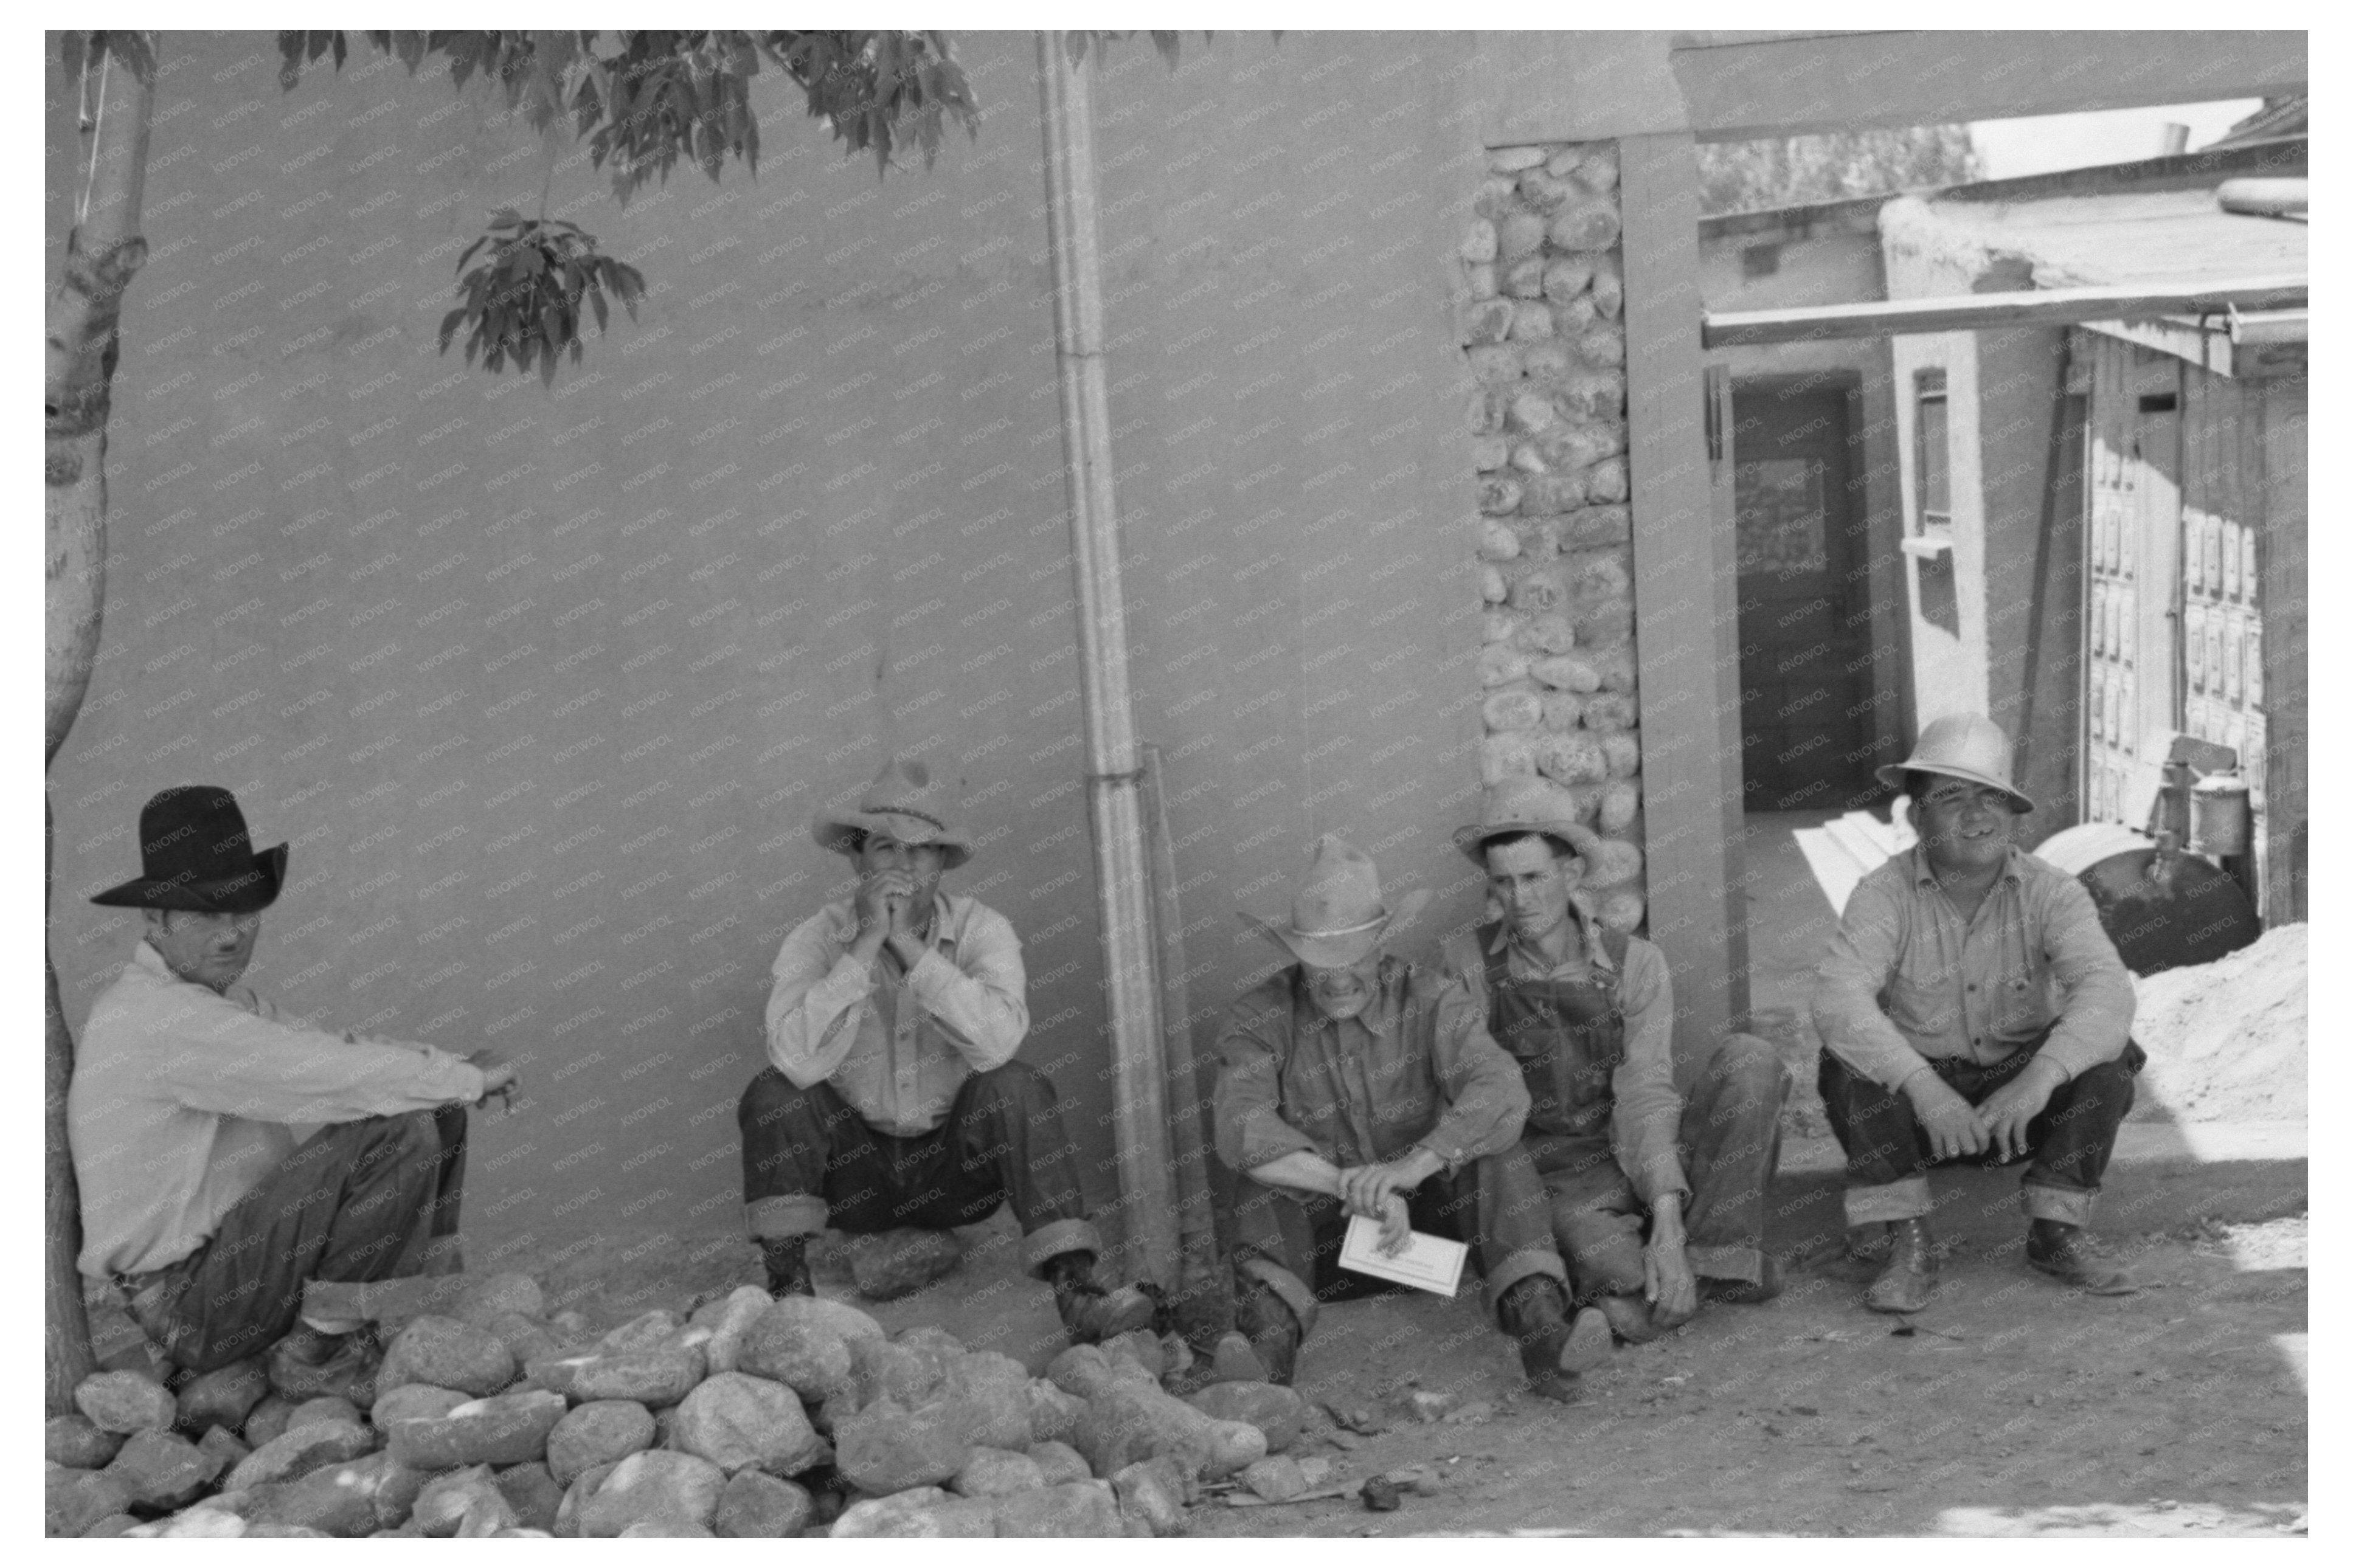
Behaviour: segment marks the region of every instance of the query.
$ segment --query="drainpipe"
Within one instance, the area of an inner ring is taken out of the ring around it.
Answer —
[[[1050,258],[1069,500],[1081,687],[1089,763],[1088,797],[1111,1026],[1119,1197],[1131,1268],[1165,1288],[1176,1285],[1177,1249],[1171,1187],[1159,990],[1141,805],[1142,771],[1133,718],[1103,355],[1103,314],[1089,64],[1071,61],[1065,32],[1038,34]]]

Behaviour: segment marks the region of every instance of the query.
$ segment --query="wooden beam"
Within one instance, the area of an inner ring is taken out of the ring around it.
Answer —
[[[2303,310],[2309,306],[2307,278],[2268,277],[2193,285],[2100,286],[1852,303],[1754,311],[1702,313],[1701,343],[1706,348],[1982,330],[2018,326],[2056,326],[2094,321],[2145,321],[2171,316],[2224,315],[2234,308],[2243,312]]]
[[[2304,31],[2053,31],[1880,32],[1715,42],[1678,39],[1669,53],[1689,126],[1697,141],[1740,140],[1876,126],[1905,126],[2284,94],[2305,90],[2308,83],[2307,37]]]
[[[1731,529],[1717,526],[1706,439],[1704,368],[1695,322],[1701,301],[1694,152],[1688,134],[1628,136],[1620,142],[1638,680],[1641,705],[1643,809],[1650,935],[1669,959],[1674,995],[1677,1080],[1686,1086],[1723,1033],[1748,1011],[1736,576]]]

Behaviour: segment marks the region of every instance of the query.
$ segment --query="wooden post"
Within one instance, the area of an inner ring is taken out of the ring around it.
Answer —
[[[1690,134],[1630,136],[1620,141],[1636,631],[1641,710],[1650,935],[1669,958],[1676,1005],[1675,1053],[1679,1085],[1686,1084],[1719,1037],[1748,1015],[1736,562],[1728,517],[1719,523],[1706,440],[1707,395],[1702,358],[1696,162]]]

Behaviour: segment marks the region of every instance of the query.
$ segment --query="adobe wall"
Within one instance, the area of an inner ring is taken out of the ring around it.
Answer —
[[[145,225],[153,257],[128,296],[109,465],[113,505],[104,647],[87,705],[51,776],[58,826],[52,944],[74,1025],[129,951],[133,923],[84,899],[136,868],[135,810],[156,787],[203,779],[236,788],[264,843],[292,839],[291,886],[267,922],[254,984],[299,1013],[459,1047],[491,1042],[524,1060],[523,1114],[479,1121],[467,1212],[476,1254],[616,1226],[723,1231],[737,1225],[734,1097],[757,1066],[769,961],[786,929],[848,882],[806,833],[810,812],[897,750],[923,752],[960,791],[982,854],[948,883],[1003,909],[1028,939],[1034,1059],[1061,1086],[1098,1202],[1112,1197],[1107,1059],[1087,837],[1032,51],[1029,35],[962,35],[958,51],[986,110],[980,138],[885,180],[832,148],[775,75],[759,78],[760,177],[681,171],[623,207],[568,143],[554,158],[491,98],[361,55],[282,95],[269,35],[167,35]],[[1097,87],[1115,434],[1141,733],[1165,747],[1201,1055],[1223,1003],[1268,960],[1231,911],[1282,910],[1314,837],[1339,830],[1377,856],[1388,885],[1445,892],[1410,951],[1478,913],[1477,879],[1445,842],[1478,784],[1480,608],[1453,256],[1482,168],[1463,40],[1224,34],[1172,75],[1141,41],[1115,47]],[[648,275],[653,296],[545,388],[434,353],[457,258],[492,206],[535,207],[547,203]],[[51,64],[47,251],[53,277],[70,207],[73,101]]]

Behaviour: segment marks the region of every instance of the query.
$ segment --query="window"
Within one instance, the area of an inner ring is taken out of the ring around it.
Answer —
[[[1744,279],[1751,280],[1774,276],[1779,271],[1780,247],[1778,244],[1767,243],[1744,247],[1741,255]]]
[[[1951,519],[1949,458],[1945,373],[1938,370],[1920,372],[1915,380],[1915,456],[1917,488],[1917,510],[1923,530],[1948,528]]]

